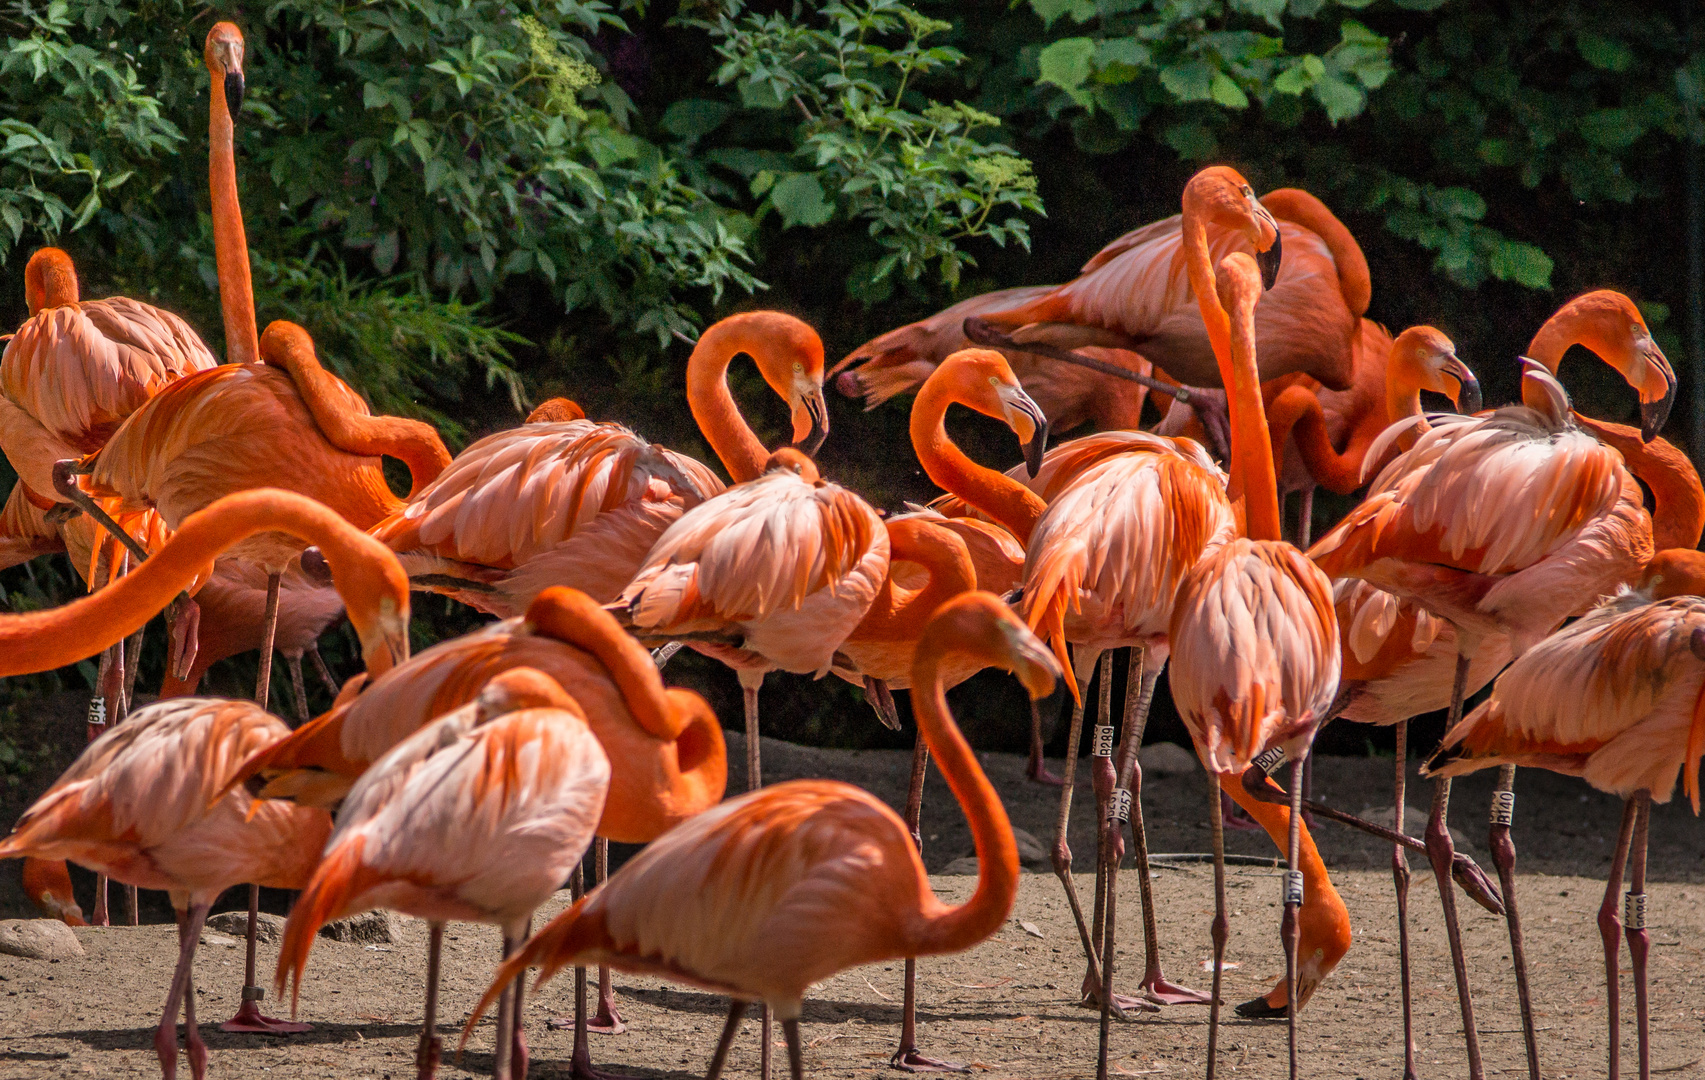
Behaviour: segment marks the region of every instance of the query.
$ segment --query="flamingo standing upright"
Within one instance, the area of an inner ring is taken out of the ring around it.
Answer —
[[[1642,397],[1642,437],[1655,438],[1673,398],[1674,376],[1632,304],[1622,295],[1600,290],[1572,300],[1541,328],[1530,347],[1544,361],[1523,360],[1522,404],[1471,417],[1442,417],[1375,480],[1368,499],[1310,550],[1310,557],[1333,577],[1358,577],[1453,623],[1459,652],[1451,700],[1451,723],[1460,721],[1465,685],[1476,650],[1491,634],[1507,634],[1515,658],[1600,597],[1636,576],[1652,554],[1652,526],[1637,483],[1616,452],[1576,426],[1567,394],[1551,373],[1570,344],[1582,342],[1622,373]],[[1445,862],[1454,851],[1444,821],[1451,781],[1437,779],[1426,840],[1443,901],[1463,1017],[1470,1075],[1478,1080],[1482,1069],[1465,962]],[[1531,1076],[1539,1071],[1513,876],[1514,852],[1507,830],[1513,818],[1513,768],[1501,772],[1495,802],[1493,856],[1500,872]],[[1388,430],[1387,439],[1402,435],[1404,424]]]
[[[1578,620],[1525,651],[1496,682],[1491,698],[1450,729],[1424,772],[1445,779],[1488,767],[1539,767],[1583,778],[1596,789],[1624,798],[1625,808],[1598,922],[1604,946],[1609,1034],[1609,1078],[1616,1080],[1620,1069],[1619,931],[1625,931],[1632,962],[1636,1000],[1639,1076],[1650,1080],[1650,1065],[1645,874],[1650,804],[1669,802],[1679,777],[1697,816],[1700,805],[1700,761],[1705,745],[1705,555],[1689,548],[1658,552],[1634,589],[1626,587]],[[1618,921],[1616,897],[1633,842],[1625,920]]]
[[[648,442],[621,424],[588,422],[572,402],[548,402],[522,427],[490,435],[464,450],[440,476],[374,528],[374,533],[400,554],[417,584],[503,618],[521,613],[541,589],[553,584],[573,586],[608,604],[632,578],[657,540],[685,511],[724,491],[722,482],[697,460]],[[789,406],[796,440],[812,453],[829,431],[822,391],[823,347],[815,331],[799,319],[781,312],[755,311],[726,317],[701,334],[688,363],[687,399],[707,439],[736,483],[757,478],[766,452],[736,406],[726,384],[726,370],[736,354],[750,354],[764,379]]]
[[[1230,500],[1242,510],[1244,535],[1210,551],[1183,577],[1167,634],[1172,649],[1174,698],[1215,788],[1212,816],[1216,871],[1216,914],[1213,924],[1214,974],[1209,1033],[1209,1076],[1216,1070],[1219,973],[1227,934],[1219,790],[1227,790],[1247,808],[1257,805],[1236,779],[1261,753],[1277,751],[1295,762],[1289,816],[1274,815],[1275,806],[1251,812],[1277,839],[1280,822],[1288,833],[1282,938],[1286,953],[1285,1008],[1290,1034],[1290,1074],[1297,1076],[1296,1021],[1304,1002],[1349,946],[1349,920],[1310,840],[1304,853],[1300,773],[1315,732],[1331,703],[1339,673],[1339,644],[1330,581],[1295,548],[1281,541],[1277,486],[1256,361],[1255,313],[1262,282],[1254,259],[1240,251],[1224,258],[1216,271],[1199,245],[1189,265],[1192,285],[1222,369],[1231,417]],[[1253,199],[1241,177],[1227,168],[1201,171],[1185,189],[1186,215],[1241,224],[1252,221]],[[1298,967],[1300,935],[1310,930],[1323,940]]]
[[[471,703],[431,723],[393,747],[361,776],[345,800],[323,858],[289,917],[280,951],[276,981],[279,994],[291,982],[293,1015],[305,967],[319,928],[327,921],[381,906],[425,919],[431,924],[425,1018],[416,1061],[419,1078],[435,1076],[439,1045],[435,1035],[439,961],[444,925],[448,920],[474,920],[502,927],[505,958],[525,939],[534,909],[550,898],[583,857],[603,809],[612,768],[578,704],[547,674],[523,666],[498,673]],[[518,996],[501,1009],[494,1076],[525,1078],[526,1056]]]
[[[97,739],[19,821],[13,833],[0,843],[0,858],[66,859],[101,870],[117,880],[168,892],[178,916],[180,949],[175,973],[154,1042],[163,1077],[171,1080],[177,1069],[176,1019],[181,1003],[186,1021],[185,1049],[195,1080],[206,1075],[207,1051],[197,1029],[190,966],[210,904],[226,889],[243,881],[296,889],[307,882],[332,823],[324,811],[267,800],[252,809],[243,794],[218,795],[232,767],[255,749],[290,729],[251,702],[179,697],[144,707]]]
[[[1004,809],[946,708],[942,668],[954,653],[970,653],[976,666],[999,666],[1016,674],[1034,699],[1050,692],[1057,671],[1048,651],[994,595],[972,591],[941,605],[917,644],[912,675],[915,711],[924,739],[969,819],[979,862],[977,889],[968,902],[951,908],[937,901],[906,825],[890,808],[861,789],[833,781],[791,781],[746,794],[679,826],[641,852],[599,888],[548,924],[504,964],[474,1015],[475,1021],[508,982],[534,964],[544,965],[540,983],[565,965],[604,961],[620,969],[681,980],[734,999],[708,1075],[717,1080],[747,1004],[762,1000],[781,1016],[794,1080],[803,1077],[798,1014],[809,986],[849,967],[889,959],[958,952],[986,939],[1006,920],[1016,896],[1019,871],[1016,848]]]
[[[371,764],[433,719],[472,701],[490,680],[517,666],[544,672],[581,704],[612,765],[610,791],[596,829],[602,875],[607,842],[645,843],[722,799],[726,784],[726,753],[720,724],[706,702],[693,691],[665,687],[651,657],[596,602],[575,590],[556,586],[536,596],[526,614],[435,645],[367,683],[352,682],[332,710],[256,754],[235,771],[231,785],[247,785],[264,797],[279,797],[328,808],[337,805]],[[593,1078],[587,1030],[622,1030],[608,973],[600,970],[598,1012],[588,1022],[583,978],[577,977],[573,1075]]]

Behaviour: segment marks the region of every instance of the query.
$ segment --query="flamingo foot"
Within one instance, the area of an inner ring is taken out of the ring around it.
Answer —
[[[623,1033],[627,1030],[625,1023],[619,1014],[612,1008],[601,1006],[598,1011],[592,1014],[587,1020],[586,1029],[590,1032],[608,1035],[615,1035]]]
[[[571,1065],[569,1073],[572,1080],[626,1080],[622,1075],[603,1072],[592,1065],[589,1054],[576,1052],[571,1055]],[[572,1027],[572,1020],[567,1026]]]
[[[282,1020],[265,1016],[259,1010],[257,1001],[245,998],[237,1014],[230,1020],[221,1025],[220,1030],[229,1033],[258,1033],[280,1035],[302,1033],[312,1030],[312,1025],[300,1022]]]
[[[890,1060],[890,1067],[906,1072],[969,1072],[971,1067],[962,1063],[931,1058],[923,1055],[915,1046],[897,1050]]]
[[[1038,756],[1032,756],[1027,765],[1025,773],[1027,779],[1040,784],[1057,787],[1063,786],[1065,780],[1048,769],[1043,759]]]
[[[1261,996],[1237,1005],[1234,1010],[1238,1016],[1248,1019],[1285,1019],[1289,1012],[1287,1005],[1270,1003],[1267,996]]]
[[[1128,1013],[1144,1012],[1155,1013],[1160,1012],[1160,1004],[1144,997],[1132,997],[1114,992],[1112,1000],[1111,1011],[1115,1017],[1123,1021],[1130,1019]],[[1101,987],[1093,972],[1087,970],[1082,983],[1080,1004],[1099,1009],[1101,997]]]
[[[1139,987],[1145,1000],[1161,1006],[1204,1004],[1210,1004],[1212,999],[1209,993],[1172,983],[1157,971],[1149,976]]]

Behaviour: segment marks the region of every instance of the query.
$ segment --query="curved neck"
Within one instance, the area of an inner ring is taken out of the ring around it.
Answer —
[[[248,250],[238,195],[234,157],[234,125],[218,77],[210,83],[209,172],[217,272],[226,340],[226,356],[230,363],[258,363],[260,355]]]
[[[405,462],[411,474],[411,499],[442,472],[452,459],[438,434],[426,423],[397,417],[371,415],[354,391],[320,365],[311,347],[294,340],[275,348],[269,336],[268,347],[262,356],[268,365],[286,369],[321,433],[334,446],[348,453],[371,456],[390,456]]]
[[[915,658],[912,697],[915,718],[921,735],[968,820],[979,865],[977,888],[969,900],[925,920],[919,952],[944,953],[965,949],[998,930],[1012,909],[1018,888],[1019,868],[1016,846],[1007,812],[948,711],[939,667],[942,651],[927,642],[920,644]]]
[[[1705,531],[1705,487],[1688,457],[1661,436],[1646,444],[1636,428],[1596,420],[1576,414],[1576,423],[1619,452],[1631,472],[1650,489],[1654,502],[1652,513],[1654,551],[1697,548]]]
[[[945,410],[954,400],[950,386],[927,381],[915,398],[910,418],[910,436],[915,453],[931,481],[993,519],[1009,530],[1022,543],[1027,544],[1034,525],[1046,510],[1046,503],[1040,496],[1012,478],[974,462],[952,442],[945,430]]]
[[[1183,209],[1181,242],[1185,260],[1187,276],[1198,303],[1199,310],[1208,334],[1210,344],[1221,371],[1222,385],[1229,389],[1232,385],[1228,370],[1230,342],[1230,324],[1228,315],[1220,303],[1217,292],[1217,280],[1207,239],[1205,217],[1192,190],[1187,188]]]
[[[1364,254],[1350,231],[1318,198],[1301,189],[1284,188],[1269,193],[1259,201],[1276,217],[1297,224],[1319,236],[1331,254],[1338,273],[1340,291],[1349,310],[1358,317],[1364,316],[1371,301],[1371,274]]]
[[[717,324],[704,331],[690,356],[687,369],[687,394],[690,410],[701,431],[735,483],[744,483],[761,476],[769,454],[741,413],[728,388],[726,374],[732,358],[739,353],[763,348],[761,343],[747,340],[740,327]]]
[[[946,529],[922,518],[887,523],[892,562],[916,563],[928,573],[928,582],[916,591],[896,590],[891,570],[884,579],[870,608],[847,640],[851,642],[915,638],[927,620],[943,602],[976,587],[975,570],[964,542]]]
[[[1283,460],[1287,441],[1294,439],[1297,452],[1313,480],[1321,486],[1340,494],[1347,493],[1359,486],[1362,461],[1371,440],[1360,437],[1360,431],[1353,434],[1351,442],[1341,455],[1331,444],[1326,427],[1322,408],[1317,395],[1305,386],[1292,386],[1283,391],[1266,411],[1270,432],[1271,453],[1276,463]]]
[[[406,614],[407,583],[393,555],[330,510],[306,497],[270,489],[254,489],[226,497],[190,517],[161,549],[129,573],[91,595],[45,611],[0,616],[0,677],[55,669],[92,656],[140,628],[207,569],[218,554],[250,536],[269,531],[283,532],[320,547],[338,583],[368,582],[388,578],[403,598],[402,611]],[[371,623],[371,603],[363,607],[342,587],[339,591],[350,604],[350,618],[360,631]],[[377,663],[369,668],[375,675],[383,668]]]
[[[1238,302],[1238,317],[1230,322],[1230,342],[1227,354],[1216,353],[1228,393],[1228,408],[1230,415],[1230,477],[1227,494],[1234,503],[1242,500],[1245,512],[1245,535],[1256,540],[1281,540],[1281,525],[1273,451],[1262,398],[1255,354],[1254,300]],[[1214,299],[1214,310],[1224,313],[1213,293],[1206,294]],[[1205,299],[1201,304],[1205,320],[1209,314]]]
[[[31,257],[26,266],[25,285],[26,303],[31,317],[45,309],[75,305],[80,300],[80,289],[74,266],[69,256],[59,249],[44,248]]]
[[[613,618],[585,594],[565,587],[554,587],[540,594],[528,609],[526,619],[535,634],[568,644],[593,654],[608,671],[638,725],[655,738],[673,742],[686,725],[670,706],[657,666],[644,646],[624,631]]]
[[[1526,352],[1527,357],[1546,367],[1553,375],[1557,374],[1562,359],[1570,347],[1581,342],[1579,328],[1570,308],[1566,307],[1548,320],[1533,337]]]

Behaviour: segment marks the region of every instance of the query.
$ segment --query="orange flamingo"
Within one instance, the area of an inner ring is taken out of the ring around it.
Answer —
[[[1168,982],[1161,971],[1140,806],[1140,769],[1135,761],[1156,681],[1169,656],[1167,633],[1175,596],[1184,574],[1209,550],[1231,540],[1236,528],[1222,475],[1197,443],[1132,432],[1121,449],[1076,475],[1050,501],[1029,537],[1021,614],[1051,645],[1069,679],[1074,675],[1065,644],[1075,645],[1075,705],[1052,859],[1079,927],[1089,968],[1085,978],[1085,996],[1105,997],[1098,959],[1106,954],[1101,941],[1112,900],[1122,826],[1098,833],[1094,931],[1084,921],[1071,874],[1071,855],[1067,836],[1085,697],[1098,660],[1101,666],[1101,712],[1092,749],[1099,821],[1106,822],[1115,787],[1130,798],[1147,934],[1146,970],[1141,986],[1145,1000],[1122,998],[1112,1001],[1114,1009],[1208,1002],[1201,993]],[[1115,769],[1111,707],[1111,649],[1131,647],[1122,739]]]
[[[975,592],[953,598],[941,606],[917,643],[911,680],[919,729],[970,822],[979,862],[978,887],[969,902],[951,907],[938,902],[905,824],[890,808],[861,789],[833,781],[789,781],[736,798],[673,830],[635,857],[601,887],[547,925],[502,966],[473,1017],[479,1017],[508,982],[536,963],[542,965],[541,983],[565,965],[601,961],[623,970],[677,979],[734,998],[708,1076],[717,1080],[747,1004],[762,1000],[781,1017],[794,1079],[803,1077],[798,1022],[803,997],[810,985],[846,968],[882,960],[959,952],[987,938],[1006,920],[1016,895],[1019,866],[1006,811],[947,710],[942,667],[954,653],[970,653],[978,666],[999,666],[1016,674],[1034,699],[1050,692],[1057,671],[1048,651],[994,595]]]
[[[300,888],[309,878],[332,824],[324,811],[267,800],[255,806],[243,794],[218,795],[235,763],[290,729],[251,702],[184,698],[147,705],[94,741],[51,789],[26,812],[11,835],[0,843],[0,858],[68,859],[99,870],[117,880],[168,892],[178,916],[180,949],[177,966],[154,1042],[164,1078],[171,1080],[177,1069],[176,1019],[181,1003],[186,1021],[185,1051],[195,1080],[206,1077],[207,1052],[196,1026],[192,960],[210,904],[226,889],[241,882],[258,882],[276,888]],[[157,558],[93,599],[99,599],[122,588],[168,555],[163,550]]]
[[[599,879],[606,873],[608,840],[643,844],[722,799],[726,784],[726,752],[720,724],[706,702],[692,691],[665,687],[651,657],[594,600],[574,590],[557,586],[540,593],[526,614],[438,644],[370,682],[352,682],[332,710],[255,755],[235,772],[233,786],[247,783],[264,797],[281,797],[328,808],[339,804],[368,766],[434,718],[470,703],[489,681],[509,669],[525,666],[548,674],[584,707],[593,731],[612,763],[612,780],[595,841]],[[600,971],[598,1010],[588,1022],[582,985],[577,990],[573,1073],[578,1077],[593,1076],[587,1030],[622,1031],[608,972]]]
[[[621,424],[587,422],[576,404],[550,401],[521,428],[491,435],[466,449],[435,481],[374,529],[377,535],[401,554],[416,583],[503,618],[519,614],[547,584],[569,584],[608,604],[628,584],[661,534],[687,510],[722,492],[724,484],[700,462],[648,442]],[[817,333],[800,320],[780,312],[760,311],[733,315],[708,328],[697,343],[688,364],[688,399],[705,435],[736,483],[757,478],[765,452],[736,406],[726,384],[726,370],[735,354],[751,354],[765,380],[791,407],[795,437],[812,453],[829,431],[822,391],[823,349]]]
[[[1697,816],[1700,805],[1700,760],[1705,751],[1705,555],[1688,548],[1662,551],[1649,563],[1636,589],[1625,588],[1580,619],[1525,651],[1497,681],[1490,699],[1448,731],[1439,751],[1423,770],[1428,775],[1449,778],[1487,767],[1540,767],[1585,779],[1592,787],[1625,799],[1625,809],[1598,922],[1604,945],[1609,1033],[1609,1076],[1615,1080],[1620,1066],[1618,930],[1625,930],[1633,965],[1640,1077],[1650,1077],[1645,870],[1650,805],[1671,799],[1679,775]],[[1625,928],[1617,916],[1616,896],[1633,841]]]
[[[381,906],[428,920],[430,931],[425,1018],[417,1057],[418,1077],[428,1080],[436,1073],[439,1040],[435,1037],[438,978],[444,923],[454,919],[492,923],[502,928],[505,958],[526,937],[533,911],[552,896],[584,856],[603,808],[612,768],[578,705],[550,675],[520,666],[497,674],[470,704],[436,720],[397,744],[364,773],[345,799],[323,857],[287,922],[277,968],[277,992],[290,982],[294,1015],[302,977],[319,928],[327,921]],[[501,1009],[494,1075],[524,1077],[527,1070],[518,996]]]
[[[1581,609],[1638,574],[1652,554],[1652,524],[1637,484],[1619,454],[1574,425],[1567,394],[1550,372],[1570,342],[1588,343],[1641,394],[1644,437],[1656,436],[1673,398],[1674,376],[1632,304],[1618,294],[1598,291],[1571,301],[1541,329],[1532,346],[1544,363],[1524,359],[1523,403],[1473,417],[1441,417],[1375,480],[1368,499],[1310,550],[1313,560],[1334,577],[1358,577],[1453,623],[1459,653],[1451,698],[1451,723],[1457,723],[1471,663],[1483,639],[1505,633],[1516,658]],[[1444,901],[1472,1078],[1482,1076],[1477,1032],[1446,861],[1454,851],[1443,821],[1451,781],[1437,780],[1426,845]],[[1507,834],[1513,807],[1513,768],[1500,773],[1493,844],[1511,937],[1531,1076],[1539,1071],[1513,874],[1514,850]],[[1420,420],[1389,428],[1385,438],[1396,438]]]
[[[1302,1006],[1350,945],[1349,915],[1327,877],[1301,820],[1301,770],[1316,731],[1331,704],[1339,674],[1339,644],[1330,581],[1294,547],[1280,540],[1280,517],[1270,439],[1261,402],[1254,316],[1262,285],[1257,265],[1247,253],[1233,253],[1215,269],[1192,261],[1192,286],[1213,339],[1229,343],[1219,355],[1233,424],[1228,497],[1243,510],[1244,536],[1207,551],[1181,583],[1169,627],[1174,698],[1215,788],[1212,817],[1216,871],[1216,913],[1212,929],[1215,957],[1209,1036],[1209,1076],[1216,1069],[1219,975],[1227,933],[1218,789],[1227,791],[1278,840],[1285,828],[1288,862],[1281,933],[1286,955],[1284,1009],[1290,1031],[1290,1074],[1297,1075],[1296,1020]],[[1185,205],[1202,217],[1247,221],[1252,200],[1237,174],[1211,169],[1198,174],[1185,189]],[[1295,761],[1289,815],[1246,794],[1237,776],[1269,750]],[[1299,941],[1307,933],[1312,946],[1299,967]]]

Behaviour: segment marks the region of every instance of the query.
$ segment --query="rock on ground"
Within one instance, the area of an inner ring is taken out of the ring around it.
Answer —
[[[205,926],[212,930],[246,940],[248,929],[248,915],[246,911],[230,911],[211,916],[205,920]],[[285,920],[277,915],[261,912],[257,919],[257,940],[269,944],[277,944],[282,940]]]
[[[400,937],[400,916],[390,912],[376,910],[328,923],[320,929],[319,935],[339,942],[355,944],[391,944]]]
[[[0,920],[0,953],[38,960],[66,960],[83,956],[85,951],[70,927],[56,919]]]

